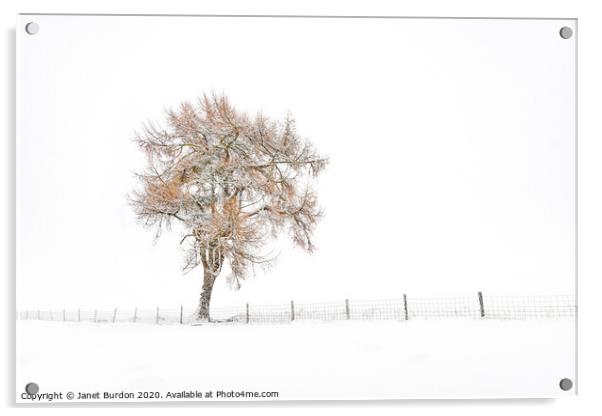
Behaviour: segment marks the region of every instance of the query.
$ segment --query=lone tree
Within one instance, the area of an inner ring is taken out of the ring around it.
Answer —
[[[182,103],[178,111],[168,110],[164,127],[148,121],[136,135],[136,143],[146,154],[148,165],[145,171],[136,174],[141,186],[131,194],[130,200],[138,218],[145,227],[156,229],[156,239],[160,236],[162,230],[170,230],[174,222],[180,223],[184,232],[180,243],[186,250],[184,272],[202,264],[204,275],[197,315],[199,320],[210,320],[209,309],[214,282],[226,263],[229,270],[227,280],[236,290],[257,264],[267,266],[275,259],[264,252],[269,241],[287,232],[296,245],[309,252],[313,252],[312,232],[321,214],[314,191],[310,187],[310,178],[315,177],[326,167],[327,159],[318,155],[310,143],[300,138],[296,133],[294,119],[290,116],[280,122],[272,121],[260,113],[254,117],[238,112],[223,95],[203,95],[196,106],[187,102]]]

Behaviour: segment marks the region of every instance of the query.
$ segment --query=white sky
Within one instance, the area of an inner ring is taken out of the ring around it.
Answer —
[[[318,192],[326,216],[316,230],[317,253],[312,256],[284,244],[277,267],[248,279],[239,291],[230,291],[221,277],[213,294],[214,306],[295,301],[355,299],[471,294],[481,290],[487,294],[573,293],[575,262],[574,39],[561,40],[557,30],[573,21],[366,19],[319,19],[21,16],[18,27],[17,252],[17,304],[19,308],[196,306],[202,282],[202,269],[183,276],[179,233],[167,233],[153,246],[153,233],[139,227],[125,197],[136,184],[132,175],[145,161],[131,139],[144,120],[162,120],[163,110],[212,90],[225,92],[239,109],[281,118],[289,111],[296,116],[298,130],[332,161],[319,181]],[[38,35],[27,36],[21,28],[32,19],[41,25]]]

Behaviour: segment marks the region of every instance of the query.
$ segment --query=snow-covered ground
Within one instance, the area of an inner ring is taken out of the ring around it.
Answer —
[[[141,391],[158,392],[165,398],[166,392],[197,391],[277,391],[280,399],[356,399],[365,398],[474,397],[544,397],[575,393],[561,391],[558,386],[561,378],[575,378],[574,320],[512,321],[476,320],[385,321],[301,322],[279,325],[214,325],[194,326],[135,324],[107,324],[31,321],[17,321],[17,401],[22,401],[21,393],[28,381],[40,384],[40,392],[98,392]]]

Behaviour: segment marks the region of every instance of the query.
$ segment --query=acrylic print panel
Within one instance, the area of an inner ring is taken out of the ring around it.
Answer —
[[[33,15],[17,17],[17,306],[16,389],[18,402],[342,399],[486,397],[548,397],[576,393],[576,227],[576,20],[567,19],[476,19]]]

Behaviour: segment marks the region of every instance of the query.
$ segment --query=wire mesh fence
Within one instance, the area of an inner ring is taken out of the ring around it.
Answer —
[[[439,319],[452,318],[513,320],[536,319],[555,319],[575,317],[577,312],[576,297],[572,295],[538,296],[485,296],[480,291],[473,296],[425,298],[404,295],[394,299],[372,300],[346,300],[318,303],[297,303],[293,301],[285,304],[267,305],[248,304],[231,307],[211,307],[211,321],[218,323],[283,323],[301,320],[329,321],[342,320],[394,320],[403,321],[421,319]],[[18,312],[17,320],[35,320],[108,323],[188,324],[196,322],[196,309],[181,307],[169,308],[142,309],[134,308],[58,310],[23,310]]]
[[[422,318],[426,319],[441,318],[479,318],[481,314],[480,302],[478,296],[472,297],[459,297],[437,298],[408,298],[407,302],[409,319],[413,319]],[[508,315],[507,319],[514,319]]]

